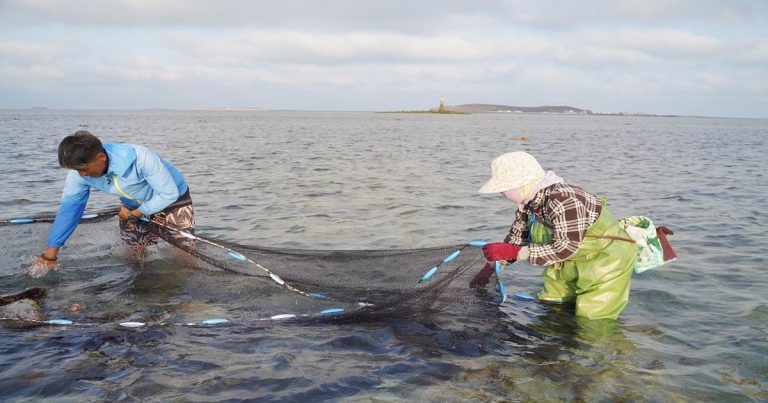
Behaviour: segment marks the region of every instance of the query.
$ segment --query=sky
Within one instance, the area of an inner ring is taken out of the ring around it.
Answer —
[[[602,0],[580,1],[409,0],[370,1],[358,0],[68,0],[0,0],[0,109],[44,107],[51,109],[187,109],[247,107],[269,109],[377,111],[426,109],[437,106],[442,95],[448,105],[480,103],[520,106],[565,105],[601,112],[768,118],[768,0]]]

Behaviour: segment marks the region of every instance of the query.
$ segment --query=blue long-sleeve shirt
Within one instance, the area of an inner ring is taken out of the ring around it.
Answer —
[[[121,202],[131,209],[138,209],[143,215],[150,215],[161,211],[170,205],[188,190],[188,186],[180,172],[172,165],[163,159],[155,152],[143,146],[130,144],[104,144],[108,160],[107,174],[97,177],[81,177],[76,170],[70,170],[67,175],[59,209],[48,237],[48,247],[61,247],[77,227],[87,204],[91,187],[120,197]]]

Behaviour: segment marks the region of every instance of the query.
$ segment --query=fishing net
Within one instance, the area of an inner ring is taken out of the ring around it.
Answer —
[[[160,223],[144,222],[162,240],[140,255],[143,262],[171,259],[189,267],[232,272],[242,277],[242,285],[248,290],[243,297],[259,302],[249,306],[256,320],[306,323],[317,322],[341,322],[410,317],[451,309],[465,310],[486,309],[490,303],[501,303],[505,298],[503,286],[498,280],[498,267],[493,278],[482,287],[470,287],[470,283],[486,262],[480,249],[484,242],[475,241],[465,244],[416,249],[372,250],[297,250],[244,245],[180,231]],[[103,211],[85,215],[77,229],[59,255],[60,271],[136,261],[136,257],[121,240],[116,211]],[[24,271],[44,248],[47,234],[54,219],[50,215],[0,221],[0,261],[4,275],[23,276]]]

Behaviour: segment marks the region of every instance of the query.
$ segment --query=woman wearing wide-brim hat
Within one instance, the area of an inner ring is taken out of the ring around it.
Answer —
[[[552,171],[545,171],[534,157],[525,152],[518,151],[499,156],[491,163],[491,178],[478,192],[485,193],[501,193],[518,206],[513,226],[503,242],[487,244],[482,250],[489,261],[525,260],[534,265],[545,266],[543,290],[537,296],[539,300],[555,302],[575,302],[576,315],[593,319],[616,319],[628,303],[630,284],[634,265],[638,255],[637,245],[630,239],[622,224],[607,210],[605,199],[589,193],[578,187],[567,184]],[[487,283],[487,277],[479,283]]]

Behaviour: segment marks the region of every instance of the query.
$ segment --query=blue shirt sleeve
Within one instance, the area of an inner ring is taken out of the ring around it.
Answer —
[[[171,172],[167,169],[159,155],[147,148],[142,146],[136,146],[136,166],[139,173],[153,189],[153,197],[146,201],[138,208],[145,215],[154,214],[163,210],[178,199],[180,194]]]
[[[89,198],[90,188],[82,179],[76,171],[69,171],[66,180],[60,206],[55,218],[53,225],[49,232],[48,241],[48,246],[57,248],[62,246],[75,230],[81,219]]]

